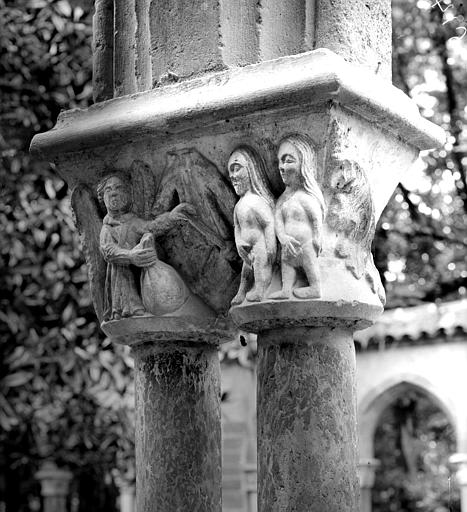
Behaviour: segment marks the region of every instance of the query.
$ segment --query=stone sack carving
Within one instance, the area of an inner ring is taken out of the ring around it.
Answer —
[[[320,298],[321,292],[320,273],[318,263],[318,256],[321,250],[321,241],[325,207],[324,198],[316,180],[317,163],[316,152],[311,141],[304,135],[297,134],[288,136],[281,141],[278,152],[279,170],[286,189],[277,201],[275,212],[275,224],[276,234],[281,246],[281,270],[282,286],[281,290],[270,295],[271,300],[289,299],[293,296],[303,299]],[[294,288],[297,270],[303,270],[309,286]]]
[[[232,153],[228,162],[228,168],[229,176],[236,193],[240,198],[234,209],[234,223],[236,248],[243,262],[239,289],[232,301],[232,305],[239,304],[246,300],[250,302],[257,302],[263,299],[266,291],[271,282],[273,265],[276,258],[277,245],[274,224],[274,199],[268,185],[264,163],[260,157],[249,147],[241,146]]]
[[[170,154],[160,184],[157,190],[155,176],[150,167],[142,161],[134,161],[128,172],[110,172],[99,182],[97,194],[84,184],[76,186],[72,195],[72,204],[88,262],[93,302],[100,321],[117,320],[121,318],[151,314],[157,316],[178,311],[195,293],[218,312],[224,313],[229,305],[229,299],[237,288],[239,267],[238,258],[233,249],[233,226],[227,219],[232,217],[235,200],[233,191],[214,166],[195,150],[189,149]]]
[[[104,203],[107,213],[104,218],[100,236],[100,250],[107,264],[104,300],[103,320],[118,320],[124,317],[141,316],[148,313],[156,315],[174,312],[182,306],[189,296],[188,290],[174,269],[159,260],[155,247],[153,233],[162,234],[183,216],[183,211],[190,212],[190,207],[185,204],[178,205],[172,212],[162,214],[150,222],[138,216],[132,211],[131,184],[122,174],[109,174],[98,185],[98,197]]]

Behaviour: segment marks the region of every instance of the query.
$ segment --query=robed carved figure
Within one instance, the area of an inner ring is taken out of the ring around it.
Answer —
[[[72,204],[89,268],[91,292],[96,312],[101,322],[151,313],[156,316],[171,314],[183,314],[200,310],[199,299],[220,314],[226,311],[230,303],[230,298],[238,287],[237,273],[238,257],[233,248],[233,229],[228,219],[232,219],[235,195],[225,178],[220,175],[214,165],[192,148],[168,155],[168,165],[163,171],[154,172],[149,165],[140,160],[134,160],[127,171],[107,172],[98,185],[101,208],[97,200],[95,190],[84,184],[77,185],[72,192]],[[191,184],[195,180],[204,194],[193,194]],[[233,253],[234,260],[227,258]],[[211,215],[204,214],[207,208]]]
[[[237,250],[243,262],[240,286],[238,292],[232,301],[232,305],[241,304],[245,299],[250,302],[256,302],[262,300],[271,281],[272,275],[272,267],[276,257],[276,248],[277,244],[274,228],[274,199],[269,189],[263,161],[249,147],[243,146],[236,149],[230,157],[228,164],[229,176],[236,193],[241,197],[234,209],[234,218],[235,240]]]
[[[98,199],[104,204],[108,212],[104,218],[100,236],[100,250],[107,264],[104,300],[104,320],[118,320],[124,317],[141,316],[148,313],[157,315],[175,311],[185,303],[189,296],[189,292],[182,280],[173,268],[160,261],[155,248],[154,233],[159,234],[172,227],[173,223],[183,217],[183,211],[190,211],[189,205],[183,204],[177,206],[172,212],[163,214],[151,221],[140,218],[131,209],[131,184],[122,174],[109,174],[98,184]]]
[[[317,298],[321,297],[320,274],[318,264],[318,256],[321,250],[321,243],[325,206],[323,195],[316,180],[317,163],[316,158],[316,152],[310,140],[303,135],[289,135],[281,141],[278,152],[279,170],[286,189],[279,198],[276,205],[275,216],[276,234],[281,246],[281,261],[282,289],[272,294],[269,298],[278,300],[291,298],[292,294],[297,298],[306,299]],[[302,269],[308,281],[308,286],[293,289],[295,282],[297,269]]]

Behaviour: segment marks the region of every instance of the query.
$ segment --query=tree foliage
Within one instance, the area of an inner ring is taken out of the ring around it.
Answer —
[[[95,482],[104,481],[104,475],[117,468],[126,469],[125,459],[133,457],[131,360],[125,348],[112,346],[99,330],[90,302],[86,270],[73,223],[66,185],[49,165],[34,161],[27,152],[33,134],[51,129],[60,110],[88,106],[91,98],[91,3],[60,0],[0,1],[0,91],[1,149],[0,254],[2,271],[0,281],[0,444],[3,448],[0,473],[7,476],[6,488],[11,490],[4,500],[14,500],[14,488],[27,502],[28,478],[43,459],[52,458],[59,464],[66,465],[83,478],[91,469],[99,475]],[[93,509],[99,501],[88,485],[88,504],[85,493],[81,495],[80,510]],[[26,504],[15,502],[10,509],[19,511]]]
[[[447,300],[465,296],[467,287],[467,233],[465,229],[467,218],[467,132],[465,128],[467,112],[467,35],[463,37],[462,25],[467,28],[464,5],[459,1],[443,0],[437,4],[429,0],[393,0],[393,82],[414,99],[424,117],[446,129],[446,143],[444,147],[428,153],[402,181],[382,216],[374,242],[375,260],[382,276],[388,295],[388,307],[413,305],[424,301]]]

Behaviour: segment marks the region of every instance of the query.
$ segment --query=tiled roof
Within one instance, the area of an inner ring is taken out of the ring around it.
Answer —
[[[467,342],[467,299],[437,304],[433,303],[414,307],[396,309],[385,311],[379,320],[371,327],[355,334],[355,340],[364,348],[377,345],[399,344],[413,344],[419,342],[441,341],[464,335]]]

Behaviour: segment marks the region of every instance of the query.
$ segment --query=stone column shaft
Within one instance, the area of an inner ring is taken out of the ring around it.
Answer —
[[[221,512],[221,441],[220,418],[220,368],[216,347],[207,345],[185,346],[168,345],[134,348],[136,397],[136,434],[137,512],[172,512],[176,511]]]
[[[371,512],[372,508],[372,489],[374,485],[376,469],[380,466],[380,460],[372,458],[370,459],[361,459],[359,462],[358,468],[360,484],[361,503],[360,512]]]
[[[36,479],[40,481],[41,485],[41,493],[43,500],[43,512],[66,512],[67,508],[66,503],[69,489],[69,485],[72,475],[70,472],[59,468],[51,461],[47,461],[42,466],[40,470],[35,474]]]
[[[258,337],[258,498],[259,512],[278,512],[286,510],[341,512],[357,510],[358,492],[356,449],[357,438],[356,429],[355,356],[352,337],[349,331],[338,329],[302,327],[304,328],[279,329],[262,332]]]

